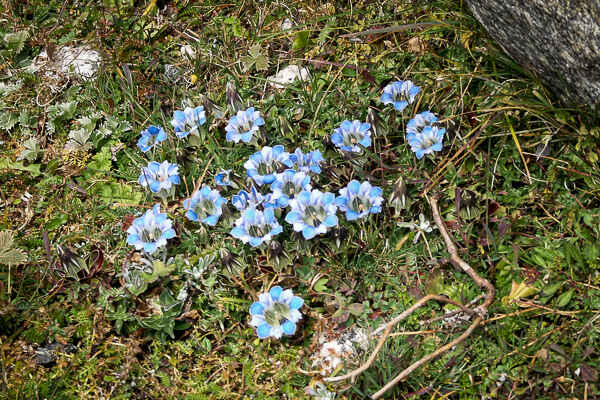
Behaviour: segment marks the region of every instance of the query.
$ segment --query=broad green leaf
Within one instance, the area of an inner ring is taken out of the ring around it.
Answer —
[[[539,291],[537,288],[528,285],[524,282],[518,283],[514,281],[512,283],[511,291],[508,296],[507,296],[502,299],[502,303],[509,304],[517,300],[531,296]]]
[[[297,33],[295,38],[292,44],[292,50],[295,51],[301,50],[309,45],[309,41],[310,33],[309,31],[301,31]]]
[[[21,162],[14,162],[6,158],[2,158],[4,159],[0,159],[0,170],[5,169],[12,170],[16,170],[20,171],[29,172],[33,178],[37,177],[41,174],[40,169],[40,164],[31,164],[26,166]]]
[[[127,184],[112,182],[99,184],[93,186],[93,193],[97,195],[102,200],[109,203],[119,202],[117,203],[139,204],[143,197],[143,193],[133,189],[133,186]]]

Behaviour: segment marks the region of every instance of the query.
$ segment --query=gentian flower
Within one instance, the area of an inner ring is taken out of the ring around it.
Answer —
[[[173,127],[178,138],[184,138],[190,134],[197,136],[199,136],[199,131],[200,126],[206,123],[206,117],[203,105],[194,108],[186,107],[183,111],[179,110],[174,111],[173,119],[171,120],[171,124]]]
[[[257,328],[257,334],[259,338],[264,339],[269,337],[273,337],[279,339],[283,334],[292,335],[296,332],[296,324],[302,317],[299,309],[303,306],[304,302],[302,298],[293,295],[292,289],[283,290],[280,286],[274,286],[269,292],[260,294],[258,302],[254,302],[250,307],[250,313],[252,317],[250,325]]]
[[[283,145],[277,145],[273,147],[265,146],[260,151],[251,155],[249,160],[244,165],[247,171],[247,175],[255,181],[257,185],[270,184],[275,181],[276,174],[282,167],[286,166],[291,168],[293,166],[293,162],[290,158],[289,153],[285,152]]]
[[[263,195],[259,192],[258,192],[254,186],[252,186],[250,192],[244,190],[240,190],[237,195],[232,195],[232,203],[237,210],[243,211],[248,208],[252,207],[257,208],[260,206],[267,208],[271,202],[271,194]]]
[[[142,131],[141,136],[137,144],[141,151],[145,153],[153,147],[163,141],[167,138],[166,132],[164,131],[162,127],[154,126],[149,126],[146,130]]]
[[[152,161],[146,167],[142,167],[142,171],[138,180],[139,184],[144,187],[148,186],[153,193],[159,193],[159,195],[168,195],[174,187],[173,185],[176,185],[180,183],[180,178],[178,174],[178,164],[172,164],[167,161],[160,163]]]
[[[371,127],[369,123],[361,123],[358,119],[352,122],[346,120],[341,123],[340,128],[336,128],[331,136],[331,140],[333,144],[342,150],[349,152],[359,153],[363,150],[358,146],[369,147],[371,144],[371,133],[370,129]]]
[[[334,194],[327,192],[324,193],[314,188],[312,191],[303,191],[288,202],[292,210],[286,215],[285,221],[293,225],[294,232],[302,232],[304,238],[308,240],[314,237],[318,234],[322,234],[326,233],[328,229],[337,225],[338,221],[336,214],[337,207],[335,203],[335,198]]]
[[[312,172],[316,174],[321,174],[320,162],[324,161],[324,158],[319,150],[315,150],[311,152],[304,154],[299,147],[294,152],[290,154],[290,158],[295,165],[295,168],[300,172],[308,173]]]
[[[309,191],[311,190],[310,177],[303,172],[297,172],[291,168],[276,176],[276,180],[271,185],[272,194],[270,200],[274,200],[277,207],[287,207],[290,199],[304,190]]]
[[[190,199],[185,199],[183,205],[186,210],[185,216],[192,221],[199,221],[212,226],[216,225],[219,218],[222,214],[222,206],[228,201],[224,198],[223,198],[217,190],[205,185],[198,191],[194,192]]]
[[[434,114],[429,111],[426,111],[419,114],[415,115],[415,117],[408,122],[406,129],[407,134],[417,134],[421,133],[426,126],[430,126],[437,122],[437,118]]]
[[[262,211],[257,210],[252,206],[242,212],[242,216],[234,222],[236,226],[230,231],[231,235],[245,243],[249,243],[251,246],[256,247],[260,245],[264,242],[268,242],[276,235],[282,232],[282,228],[275,217],[273,208],[267,208]]]
[[[132,224],[127,231],[128,235],[127,239],[127,243],[134,246],[138,250],[142,250],[149,254],[153,254],[158,248],[166,246],[167,240],[172,238],[176,235],[172,225],[172,221],[168,218],[166,213],[160,213],[160,205],[156,204],[152,209],[147,211],[144,215],[134,220]]]
[[[227,170],[220,169],[222,170],[219,173],[215,175],[215,181],[216,185],[221,186],[233,186],[232,182],[230,181],[230,177],[231,169]]]
[[[435,151],[442,151],[443,141],[445,130],[444,128],[439,128],[436,126],[426,126],[421,133],[417,134],[411,133],[407,134],[407,141],[411,147],[411,151],[415,152],[417,158],[420,159],[426,154],[432,153]]]
[[[361,218],[369,214],[379,213],[381,210],[381,205],[383,201],[382,193],[382,189],[378,187],[374,187],[367,181],[360,183],[356,180],[352,180],[347,187],[340,190],[340,195],[336,199],[336,203],[341,211],[345,211],[347,220],[350,221]]]
[[[398,81],[390,83],[384,89],[380,100],[385,104],[392,104],[397,111],[403,111],[408,105],[413,103],[416,96],[420,91],[419,87],[414,85],[410,80],[405,81]]]
[[[226,140],[230,142],[232,141],[237,143],[241,140],[246,143],[250,142],[254,133],[258,131],[260,126],[264,125],[265,122],[261,116],[259,111],[255,111],[253,107],[251,107],[246,110],[238,111],[236,115],[231,117],[225,129],[226,131]]]

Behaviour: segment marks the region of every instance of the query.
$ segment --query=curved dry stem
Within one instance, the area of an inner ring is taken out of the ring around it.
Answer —
[[[439,356],[452,348],[466,339],[482,321],[482,319],[479,315],[466,330],[458,337],[440,348],[417,361],[405,369],[392,380],[389,382],[381,389],[370,397],[374,400],[378,399],[382,396],[390,389],[407,376],[422,365]]]
[[[356,377],[370,367],[384,343],[390,335],[392,329],[396,324],[409,316],[419,308],[423,306],[431,300],[457,305],[459,307],[465,312],[471,314],[471,315],[476,313],[474,311],[455,301],[443,296],[437,295],[427,295],[419,300],[406,310],[387,323],[382,325],[371,334],[371,336],[377,336],[381,331],[385,331],[383,335],[380,339],[375,349],[367,361],[357,369],[344,375],[333,377],[325,378],[324,382],[336,382]]]
[[[382,325],[371,334],[374,336],[384,331],[373,352],[365,363],[355,370],[342,376],[325,378],[324,382],[335,382],[354,378],[370,367],[385,342],[390,335],[392,329],[396,324],[405,319],[428,302],[432,300],[456,305],[463,311],[471,315],[477,314],[470,326],[458,337],[435,351],[423,357],[405,369],[382,388],[370,397],[375,400],[380,398],[389,390],[419,367],[446,352],[465,340],[482,322],[485,315],[495,296],[495,288],[487,279],[483,278],[467,263],[458,255],[458,251],[441,218],[436,198],[428,198],[432,210],[433,218],[443,238],[450,256],[451,263],[459,268],[469,276],[485,293],[469,304],[473,304],[484,298],[483,303],[474,311],[462,304],[440,295],[428,295],[419,300],[406,310],[387,323]]]
[[[474,269],[459,256],[456,246],[450,236],[443,221],[442,221],[436,199],[432,197],[428,198],[432,211],[433,218],[445,242],[448,251],[450,255],[450,259],[453,265],[457,266],[461,269],[481,288],[485,290],[484,302],[477,308],[481,309],[480,314],[484,315],[494,299],[496,290],[494,286],[486,279],[481,277]]]
[[[445,242],[452,264],[460,268],[481,288],[485,290],[484,301],[478,308],[479,315],[475,318],[470,326],[457,338],[433,352],[417,361],[404,370],[371,397],[374,400],[379,398],[399,382],[419,367],[449,350],[466,339],[483,321],[483,317],[487,312],[488,307],[492,304],[495,294],[495,287],[486,279],[481,277],[470,265],[460,258],[456,246],[450,236],[443,221],[442,221],[436,199],[432,197],[428,198],[432,211],[433,218]]]

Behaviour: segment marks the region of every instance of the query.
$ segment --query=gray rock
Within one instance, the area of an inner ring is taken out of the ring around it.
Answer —
[[[553,89],[563,102],[570,103],[594,105],[600,103],[600,0],[466,0],[474,15],[496,41],[522,66],[534,71]]]
[[[55,342],[46,346],[41,346],[35,350],[35,361],[40,365],[48,365],[56,361],[60,353],[73,353],[77,351],[77,347],[71,344],[63,344]]]

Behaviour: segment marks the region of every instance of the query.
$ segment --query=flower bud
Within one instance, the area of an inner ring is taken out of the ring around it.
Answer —
[[[226,86],[226,100],[227,104],[231,109],[235,113],[243,109],[243,104],[242,99],[234,83],[229,81]]]

